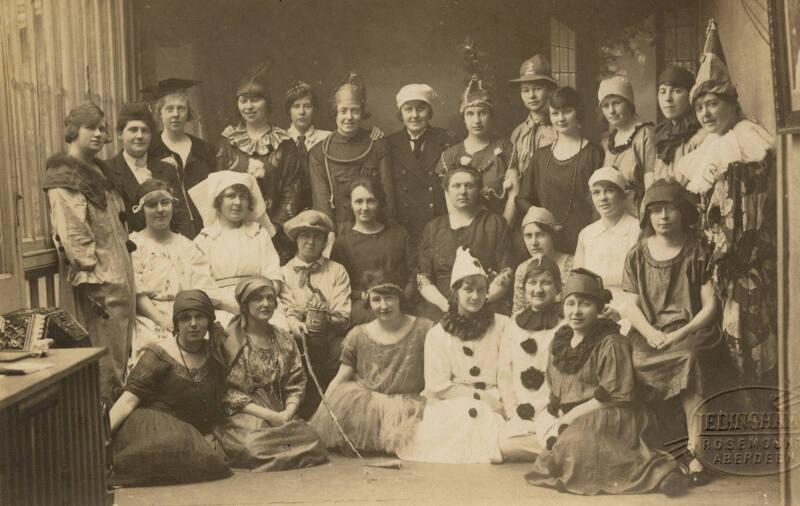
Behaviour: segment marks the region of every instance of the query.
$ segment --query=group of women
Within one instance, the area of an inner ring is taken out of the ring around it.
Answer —
[[[268,122],[271,106],[264,66],[248,72],[236,92],[241,123],[225,128],[220,150],[183,131],[192,114],[186,88],[195,83],[169,79],[152,88],[161,134],[147,108],[136,104],[124,107],[117,128],[124,150],[108,164],[95,158],[106,138],[102,111],[91,104],[74,109],[66,120],[68,152],[50,158],[45,180],[56,242],[64,262],[62,286],[73,289],[77,315],[87,324],[94,341],[111,349],[102,395],[111,403],[115,478],[120,485],[227,477],[231,467],[265,471],[317,465],[327,460],[327,451],[392,454],[407,460],[462,463],[531,461],[530,483],[581,494],[662,492],[674,496],[707,477],[700,458],[698,418],[704,399],[728,385],[770,381],[775,368],[774,239],[769,209],[772,139],[761,126],[744,118],[712,23],[698,79],[681,67],[669,66],[658,77],[658,103],[664,119],[656,126],[638,120],[632,84],[619,75],[601,81],[597,99],[609,129],[601,147],[585,137],[580,125],[588,111],[575,88],[560,87],[540,54],[524,62],[515,80],[529,117],[507,139],[495,135],[493,96],[474,75],[463,95],[460,109],[468,134],[461,143],[431,124],[435,93],[427,84],[406,84],[396,96],[403,130],[388,136],[360,125],[369,116],[364,83],[351,72],[335,90],[330,103],[337,130],[325,133],[312,125],[319,103],[312,87],[300,82],[287,91],[285,106],[293,125],[286,131]],[[671,402],[683,407],[689,454],[683,463],[656,447],[666,428],[655,423],[651,412],[668,409]],[[321,338],[336,363],[332,372],[316,355]],[[308,390],[325,389],[325,402],[308,405]]]

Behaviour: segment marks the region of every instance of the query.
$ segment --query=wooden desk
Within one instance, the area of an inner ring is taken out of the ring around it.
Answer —
[[[109,503],[106,484],[106,458],[99,390],[99,359],[106,351],[101,348],[52,349],[46,357],[37,360],[52,363],[53,367],[23,376],[0,376],[0,505],[104,505]]]

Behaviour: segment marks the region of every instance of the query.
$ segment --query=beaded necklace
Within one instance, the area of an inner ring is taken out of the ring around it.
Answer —
[[[582,138],[580,142],[579,149],[576,155],[576,162],[573,171],[570,193],[567,209],[563,216],[563,219],[557,222],[555,226],[560,227],[565,223],[569,217],[572,206],[574,201],[579,165],[582,153],[582,149],[584,145],[584,139]],[[543,176],[543,197],[542,202],[544,207],[549,209],[549,201],[547,193],[547,179],[551,162],[554,157],[554,150],[558,141],[556,141],[551,150],[545,168]]]

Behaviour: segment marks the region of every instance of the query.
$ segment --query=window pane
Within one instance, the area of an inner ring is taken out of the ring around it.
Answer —
[[[564,25],[562,25],[560,31],[560,45],[563,47],[569,47],[569,33],[567,33],[571,30]]]
[[[568,68],[569,72],[574,73],[576,72],[576,51],[573,49],[569,51],[569,64]]]
[[[689,27],[679,27],[677,30],[677,57],[681,59],[689,58],[694,52],[694,44],[693,29]]]
[[[690,25],[695,23],[694,15],[694,9],[691,7],[684,7],[676,10],[676,23],[680,25]]]
[[[576,48],[576,32],[573,30],[569,30],[569,46],[572,50]]]
[[[664,35],[664,44],[663,48],[664,52],[664,58],[667,62],[675,59],[675,34],[674,30],[665,30]]]

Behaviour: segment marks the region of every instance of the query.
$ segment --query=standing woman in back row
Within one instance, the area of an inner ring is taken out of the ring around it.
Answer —
[[[49,203],[54,242],[59,252],[60,298],[62,305],[75,304],[70,310],[86,328],[93,345],[106,347],[109,352],[100,362],[100,395],[107,402],[112,400],[112,389],[122,386],[135,320],[134,275],[129,253],[126,248],[127,232],[123,222],[125,207],[122,198],[105,175],[105,163],[95,157],[108,140],[104,113],[95,104],[85,103],[71,110],[65,121],[65,139],[68,146],[66,152],[48,157],[43,186]]]
[[[656,158],[652,123],[645,123],[637,119],[633,88],[623,76],[614,76],[601,81],[598,90],[598,99],[602,113],[609,127],[609,131],[604,141],[605,155],[604,166],[616,168],[626,183],[626,211],[634,217],[638,216],[638,206],[647,188],[653,183]]]
[[[282,230],[282,224],[297,214],[301,179],[301,168],[297,147],[286,131],[271,124],[269,118],[272,108],[268,92],[265,63],[247,72],[240,83],[237,92],[237,104],[240,121],[238,125],[229,125],[222,132],[223,142],[217,154],[217,170],[230,170],[249,173],[255,178],[265,202],[269,216],[276,229],[273,241],[283,263],[291,258],[293,246]]]
[[[186,124],[193,119],[194,115],[187,90],[200,82],[174,78],[164,80],[153,86],[143,89],[143,93],[156,99],[154,115],[162,128],[161,134],[153,137],[148,154],[150,158],[168,163],[176,168],[181,188],[176,188],[182,200],[187,201],[192,225],[192,238],[202,230],[204,223],[196,205],[187,192],[207,178],[209,173],[215,170],[215,148],[208,142],[185,132]]]

